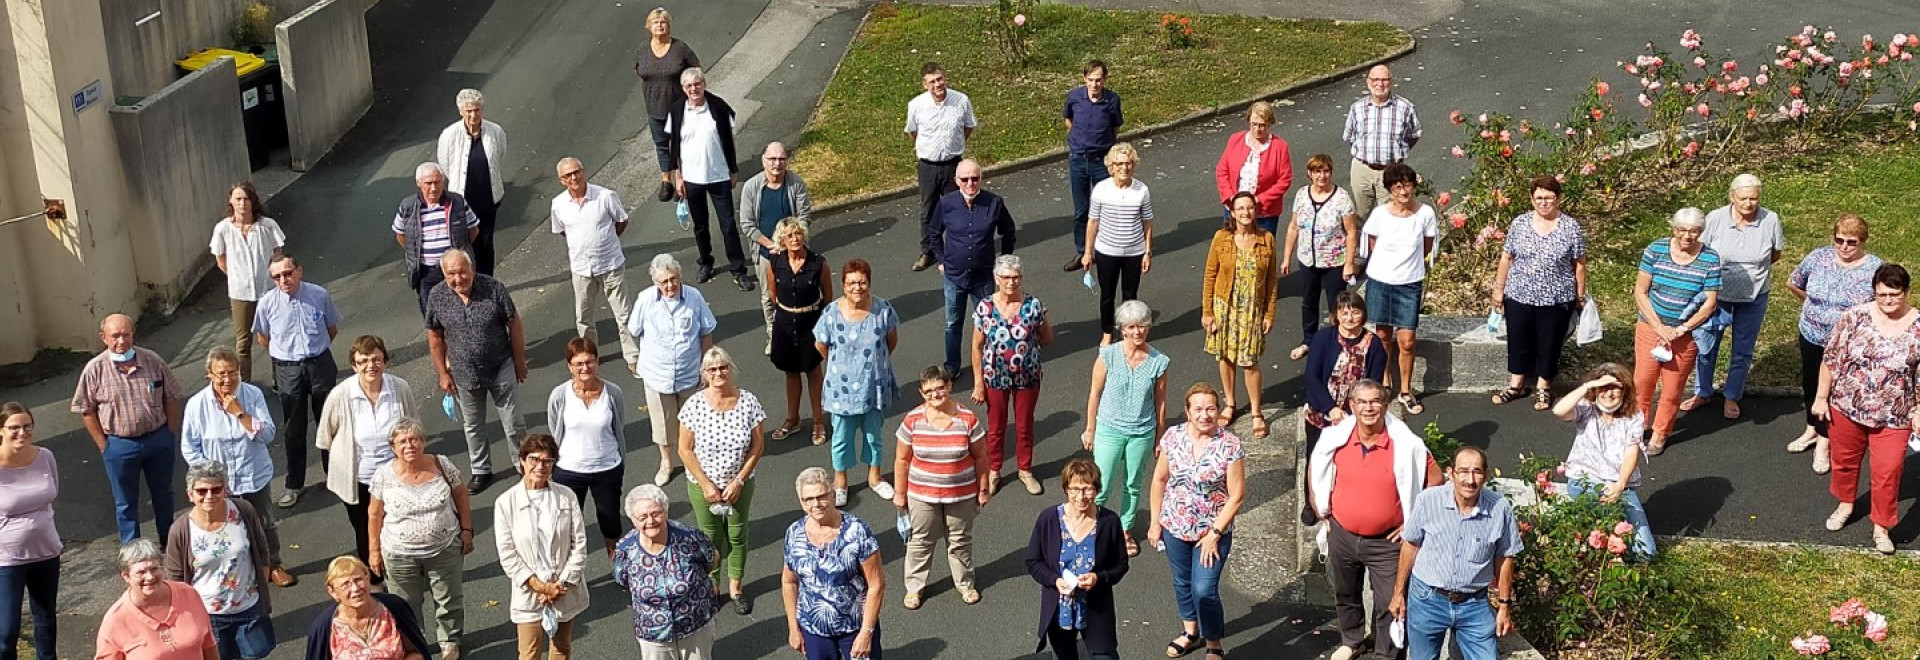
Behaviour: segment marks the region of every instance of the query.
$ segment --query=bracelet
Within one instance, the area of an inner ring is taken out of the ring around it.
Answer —
[[[466,527],[462,527],[460,531],[467,534],[474,534],[474,529]]]

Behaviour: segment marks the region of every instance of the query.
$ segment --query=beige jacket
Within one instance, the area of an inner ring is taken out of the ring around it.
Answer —
[[[537,507],[532,501],[522,480],[500,495],[494,504],[494,532],[500,567],[511,583],[510,620],[516,624],[541,622],[541,607],[526,582],[535,576],[546,582],[557,581],[568,586],[567,593],[553,603],[558,621],[570,621],[588,607],[589,596],[584,574],[586,543],[585,526],[578,501],[572,492],[557,484],[548,484],[550,508]],[[553,520],[553,533],[549,536],[542,535],[535,527],[535,521],[544,518]]]
[[[316,432],[316,446],[325,453],[326,487],[346,504],[358,504],[357,476],[359,456],[356,444],[356,433],[350,401],[353,391],[359,387],[357,376],[352,376],[335,386],[327,396]],[[417,407],[409,384],[403,379],[390,373],[384,375],[384,388],[391,388],[400,406],[403,418],[418,419]],[[330,451],[337,444],[341,447],[341,451]]]

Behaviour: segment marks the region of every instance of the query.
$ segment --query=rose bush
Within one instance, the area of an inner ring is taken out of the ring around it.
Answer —
[[[1634,556],[1630,550],[1635,527],[1625,519],[1626,508],[1621,502],[1601,502],[1600,489],[1591,487],[1577,497],[1565,497],[1554,479],[1566,473],[1558,458],[1522,456],[1522,473],[1530,476],[1538,503],[1515,509],[1526,550],[1515,560],[1515,619],[1525,637],[1544,650],[1601,645],[1632,647],[1644,644],[1652,601],[1672,588],[1669,581],[1656,565]]]

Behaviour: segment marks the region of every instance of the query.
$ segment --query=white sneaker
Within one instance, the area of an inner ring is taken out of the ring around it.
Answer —
[[[870,487],[876,496],[889,501],[893,500],[895,493],[894,488],[888,483],[884,481],[870,482]]]
[[[848,500],[848,490],[844,488],[835,488],[835,507],[846,507]]]
[[[1351,660],[1356,654],[1354,647],[1342,645],[1335,649],[1329,657],[1329,660]]]
[[[663,464],[657,471],[653,479],[654,485],[663,488],[673,481],[674,473],[672,466]]]

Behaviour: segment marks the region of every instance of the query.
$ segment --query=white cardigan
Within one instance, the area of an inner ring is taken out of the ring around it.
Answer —
[[[324,404],[316,432],[316,446],[327,453],[326,482],[327,488],[347,504],[358,504],[357,478],[359,451],[350,400],[353,389],[359,387],[357,374],[337,384],[329,393]],[[418,415],[410,386],[404,379],[389,373],[383,375],[384,388],[391,388],[400,406],[403,418],[418,420]],[[335,444],[341,445],[341,451],[330,451]]]
[[[556,510],[535,508],[522,481],[501,494],[494,504],[494,532],[500,565],[511,584],[509,616],[512,623],[540,623],[542,608],[527,583],[528,578],[537,577],[546,582],[558,582],[568,586],[567,593],[552,604],[559,622],[570,621],[587,608],[590,598],[584,575],[586,544],[585,524],[576,497],[564,487],[550,482],[547,490],[553,495],[548,498]],[[550,536],[543,537],[536,528],[536,518],[552,518],[554,529]]]
[[[471,149],[471,139],[462,121],[456,121],[443,130],[436,143],[436,159],[446,178],[447,190],[468,197],[465,189],[468,161]],[[502,174],[506,140],[503,129],[496,123],[483,119],[481,130],[481,139],[488,160],[493,200],[497,205],[504,200],[504,180]]]
[[[1387,435],[1391,441],[1393,453],[1393,470],[1403,519],[1410,519],[1415,497],[1425,486],[1427,464],[1431,457],[1423,439],[1390,412],[1384,415]],[[1357,416],[1347,414],[1341,422],[1324,430],[1311,452],[1309,469],[1314,509],[1323,518],[1330,516],[1330,492],[1335,479],[1334,455],[1336,450],[1348,443],[1357,424]]]

